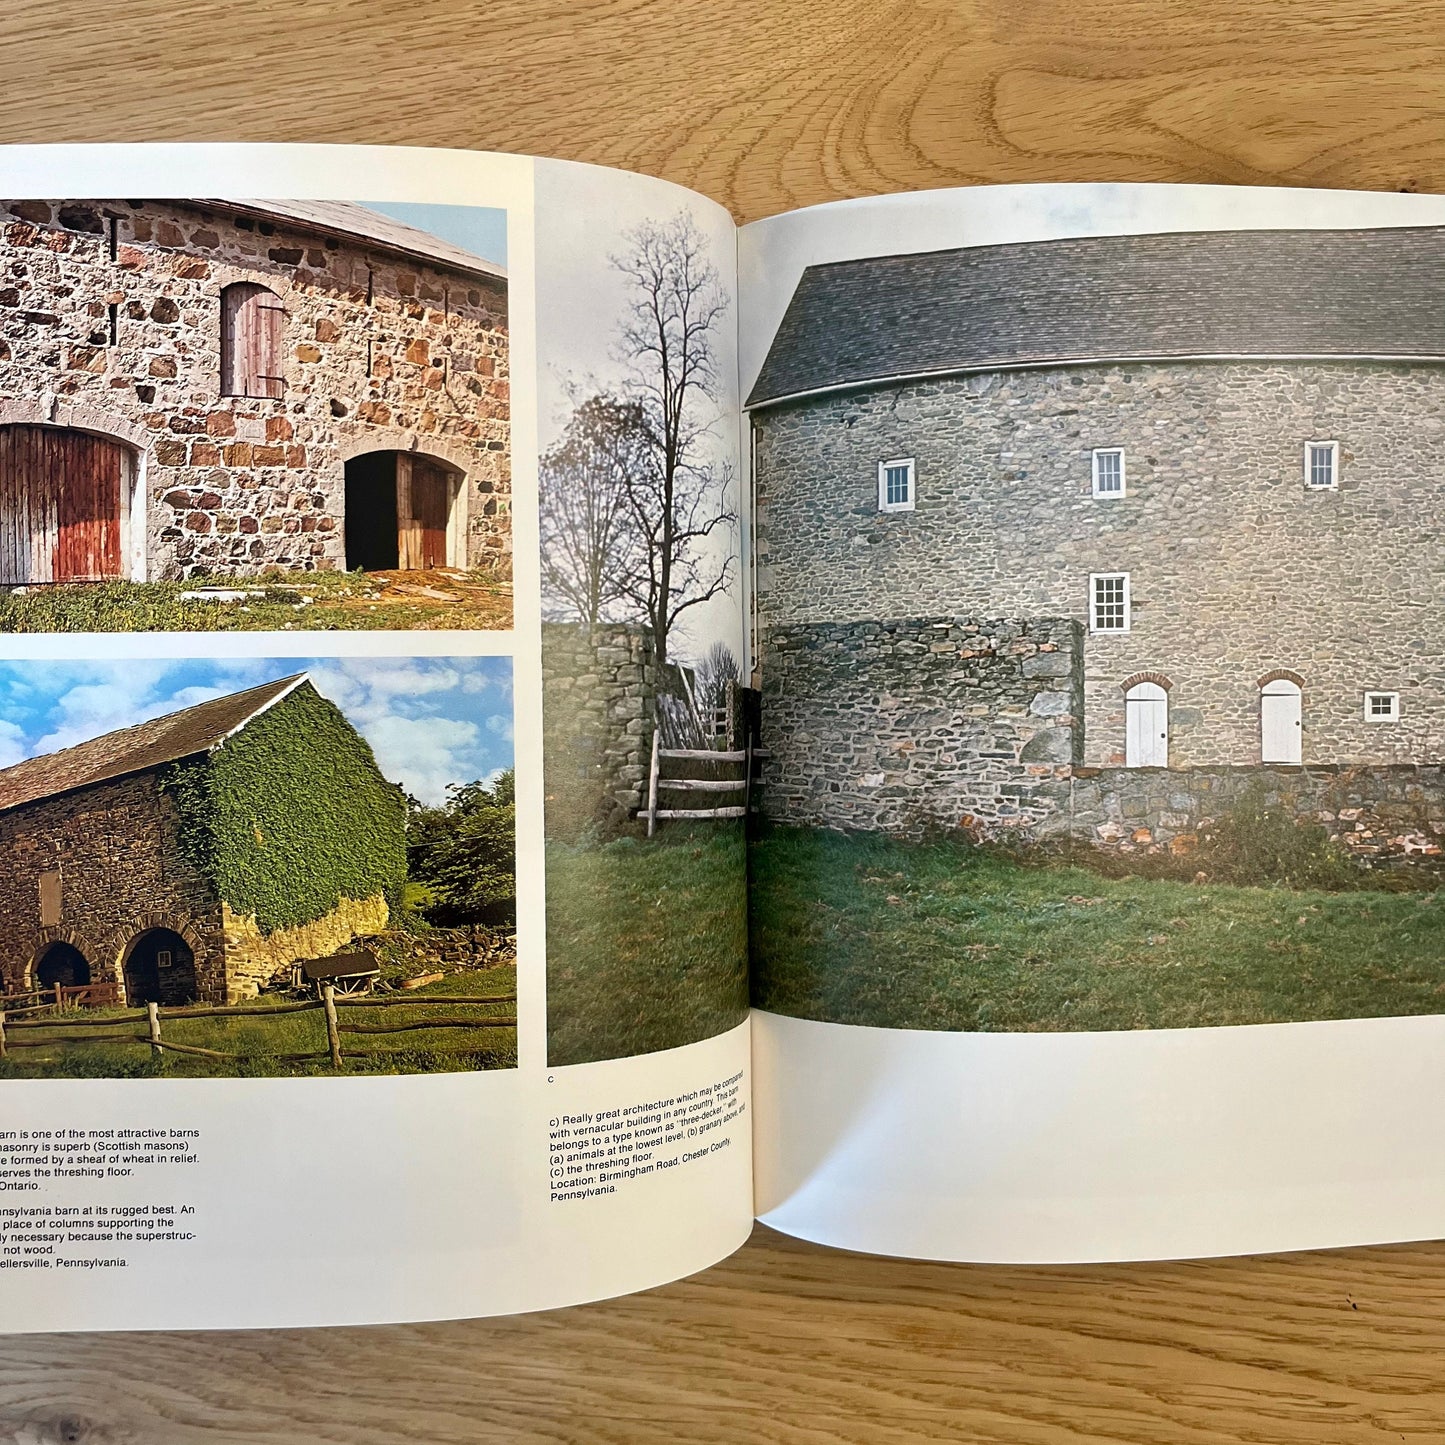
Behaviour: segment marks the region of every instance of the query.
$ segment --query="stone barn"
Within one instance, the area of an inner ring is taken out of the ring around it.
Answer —
[[[301,674],[207,702],[0,770],[0,976],[8,993],[57,984],[118,983],[128,1003],[238,1002],[288,974],[298,959],[323,957],[386,926],[389,904],[405,880],[405,804],[401,790],[381,775],[367,743]]]
[[[109,579],[155,580],[280,570],[482,568],[503,576],[510,570],[508,294],[504,269],[412,227],[349,203],[221,200],[63,202],[0,200],[0,585]]]
[[[1256,779],[1357,845],[1438,854],[1445,830],[1445,308],[1445,230],[1250,231],[1095,237],[879,257],[810,267],[803,274],[748,401],[753,435],[755,661],[770,752],[769,809],[783,819],[910,832],[936,824],[1072,833],[1097,842],[1154,845],[1183,834]]]

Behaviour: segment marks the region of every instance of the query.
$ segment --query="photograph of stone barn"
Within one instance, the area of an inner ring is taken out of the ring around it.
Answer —
[[[347,202],[195,200],[0,201],[0,589],[101,581],[168,582],[340,573],[470,573],[501,584],[510,576],[508,295],[506,268],[375,209]]]
[[[404,800],[401,790],[383,777],[366,742],[302,674],[212,700],[0,770],[0,971],[5,993],[97,983],[119,984],[124,1004],[238,1003],[288,975],[294,962],[331,955],[357,937],[380,932],[405,873]]]
[[[1445,230],[1433,228],[1203,231],[1089,237],[873,257],[805,267],[747,402],[752,431],[754,683],[761,689],[766,814],[779,825],[919,843],[949,838],[1064,854],[1092,867],[1218,883],[1356,888],[1413,873],[1431,908],[1445,836]],[[1100,1003],[1093,1027],[1436,1010],[1424,993],[1416,1000],[1292,998],[1269,1008]],[[982,1014],[943,1011],[953,1026],[1080,1027],[1101,974],[1081,965],[1064,997]],[[1166,920],[1109,959],[1152,968],[1193,893]],[[796,900],[781,885],[761,928],[787,956]],[[895,924],[913,866],[906,848],[886,876]],[[1049,907],[1092,896],[1091,874],[1074,869]],[[953,937],[976,960],[1006,947],[966,927]],[[1021,908],[1043,872],[994,881]],[[787,1011],[788,985],[780,970],[772,1004]],[[1030,958],[1039,920],[1014,940]]]

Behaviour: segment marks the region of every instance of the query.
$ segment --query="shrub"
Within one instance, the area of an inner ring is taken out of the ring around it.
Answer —
[[[1297,820],[1288,810],[1271,801],[1263,782],[1256,779],[1218,819],[1200,829],[1200,845],[1194,859],[1213,881],[1242,884],[1278,883],[1297,888],[1343,889],[1362,886],[1364,869],[1317,823]]]

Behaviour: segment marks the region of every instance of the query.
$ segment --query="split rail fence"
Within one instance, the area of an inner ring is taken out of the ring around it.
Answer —
[[[753,809],[755,789],[763,783],[755,766],[770,755],[756,744],[756,694],[734,683],[729,687],[726,707],[692,711],[691,718],[676,716],[676,709],[659,708],[654,717],[645,815],[648,836],[653,836],[660,822],[735,819],[745,819]],[[666,745],[690,735],[693,746]]]
[[[274,1062],[295,1063],[328,1061],[333,1069],[342,1070],[346,1058],[376,1057],[368,1052],[342,1048],[342,1035],[391,1035],[420,1030],[515,1028],[517,1017],[438,1017],[399,1022],[341,1022],[341,1010],[493,1005],[516,1002],[516,992],[495,995],[392,998],[338,996],[332,984],[325,984],[318,999],[267,1006],[234,1005],[205,1008],[163,1008],[152,1001],[140,1012],[98,1019],[69,1019],[17,1017],[55,1009],[54,1001],[10,1007],[25,998],[46,998],[51,993],[8,996],[0,1010],[0,1060],[13,1050],[53,1047],[58,1044],[146,1043],[157,1058],[167,1051],[219,1061],[238,1062],[261,1058]],[[186,1044],[163,1037],[162,1023],[208,1018],[271,1017],[319,1010],[325,1014],[327,1046],[323,1051],[278,1055],[237,1054]],[[107,1032],[137,1026],[145,1021],[146,1033]],[[30,1038],[25,1035],[38,1029],[50,1032],[48,1037]],[[452,1049],[435,1052],[453,1054],[471,1051]]]

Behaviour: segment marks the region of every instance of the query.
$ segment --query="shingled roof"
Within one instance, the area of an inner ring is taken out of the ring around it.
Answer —
[[[192,756],[210,750],[306,681],[302,673],[206,702],[48,754],[24,761],[0,772],[0,812]]]
[[[504,281],[507,275],[505,268],[418,228],[355,203],[340,201],[272,201],[216,198],[191,203],[225,208],[232,211],[300,223],[305,229],[350,239],[360,239],[387,250],[395,251],[457,270]]]
[[[747,404],[756,409],[791,398],[883,380],[1029,365],[1104,360],[1239,356],[1445,358],[1445,228],[1348,230],[1228,231],[1078,238],[880,257],[808,267],[793,295]]]

